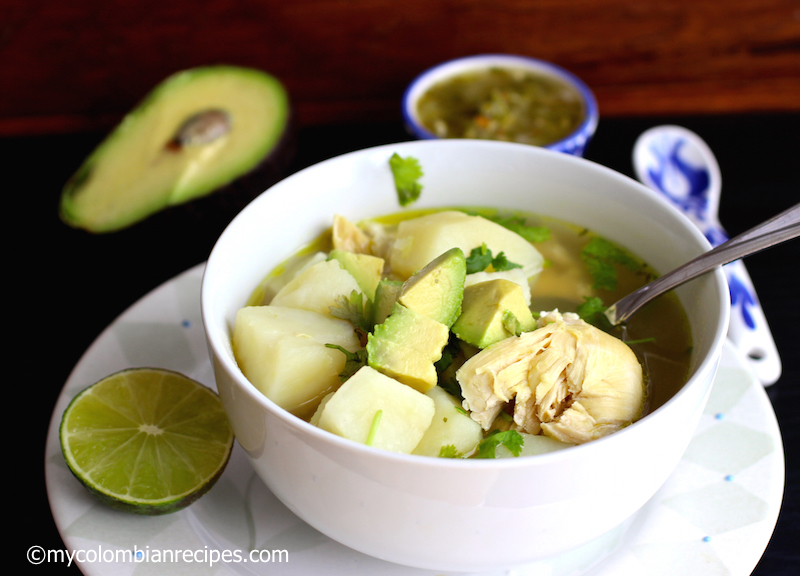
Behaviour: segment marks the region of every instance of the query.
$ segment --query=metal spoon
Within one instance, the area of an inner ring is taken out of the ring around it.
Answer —
[[[605,315],[612,325],[619,325],[626,321],[645,304],[664,293],[720,266],[778,244],[800,236],[800,203],[792,207],[776,216],[722,244],[653,281],[623,298],[608,308]]]
[[[689,129],[672,125],[660,125],[645,131],[638,137],[633,150],[633,165],[639,180],[668,199],[693,222],[714,247],[730,239],[719,222],[718,213],[722,184],[719,166],[713,153],[703,139]],[[782,363],[769,326],[746,267],[741,259],[727,264],[724,268],[731,294],[731,315],[728,333],[728,338],[763,385],[768,386],[777,381],[782,371]]]

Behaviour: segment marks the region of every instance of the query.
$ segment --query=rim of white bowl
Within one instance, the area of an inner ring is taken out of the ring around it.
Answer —
[[[628,186],[635,186],[644,195],[674,215],[683,224],[684,232],[707,250],[711,248],[710,243],[690,220],[661,195],[628,176],[587,159],[524,144],[487,140],[452,139],[423,140],[375,146],[347,153],[327,159],[307,167],[277,183],[263,192],[235,217],[223,232],[212,249],[204,271],[201,290],[201,312],[208,342],[217,358],[234,377],[243,392],[285,423],[313,436],[318,440],[331,443],[344,450],[376,458],[408,463],[412,465],[449,468],[462,467],[509,467],[526,466],[534,458],[538,461],[556,461],[563,458],[570,458],[579,451],[590,449],[594,446],[620,442],[639,427],[648,425],[654,415],[667,409],[689,391],[688,383],[714,367],[726,337],[729,314],[729,293],[724,272],[719,268],[709,274],[716,278],[718,296],[724,313],[720,315],[708,355],[695,366],[692,377],[671,397],[662,405],[630,425],[607,436],[565,449],[527,457],[476,459],[454,459],[397,453],[361,444],[338,436],[311,424],[280,407],[261,392],[244,376],[232,356],[225,353],[230,347],[230,336],[226,325],[209,330],[209,324],[213,324],[215,312],[206,280],[209,270],[213,270],[215,257],[235,224],[249,208],[272,190],[288,185],[311,170],[322,169],[328,164],[364,154],[401,152],[405,149],[420,146],[504,146],[527,149],[525,153],[553,155],[552,161],[588,163],[608,177]]]
[[[583,146],[593,135],[599,122],[599,108],[593,92],[584,81],[571,72],[551,62],[533,57],[515,54],[490,53],[461,57],[446,61],[429,68],[416,77],[407,87],[402,97],[402,116],[407,129],[421,140],[441,139],[422,125],[416,112],[416,103],[426,90],[436,83],[453,75],[494,65],[504,65],[524,68],[537,71],[544,71],[570,83],[580,94],[586,110],[585,118],[573,132],[561,139],[540,147],[550,149],[559,150],[573,146]]]

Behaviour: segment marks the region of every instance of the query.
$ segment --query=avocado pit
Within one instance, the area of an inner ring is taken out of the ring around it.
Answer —
[[[168,148],[175,150],[189,146],[198,146],[212,143],[230,132],[232,125],[232,120],[229,113],[221,109],[209,109],[194,114],[185,120],[169,143]]]

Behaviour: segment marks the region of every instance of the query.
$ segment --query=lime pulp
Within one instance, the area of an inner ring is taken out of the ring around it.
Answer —
[[[78,394],[64,412],[60,428],[60,441],[67,465],[82,484],[102,501],[115,508],[142,514],[163,514],[182,509],[208,491],[223,471],[229,459],[233,443],[233,433],[219,398],[215,392],[179,373],[157,368],[131,368],[108,376]]]

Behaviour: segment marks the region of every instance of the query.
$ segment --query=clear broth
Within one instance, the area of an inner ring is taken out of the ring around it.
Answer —
[[[531,289],[531,310],[535,313],[557,309],[561,312],[574,312],[586,297],[599,297],[605,305],[609,305],[655,278],[657,274],[649,265],[632,255],[641,264],[634,270],[616,265],[618,284],[614,291],[593,288],[591,275],[581,257],[581,251],[591,239],[599,236],[586,229],[552,218],[525,212],[511,212],[485,208],[451,208],[490,218],[501,217],[523,218],[527,225],[544,227],[550,230],[550,239],[533,244],[545,258],[546,266]],[[647,396],[642,416],[665,404],[685,383],[689,373],[692,349],[692,343],[688,319],[675,293],[668,293],[645,306],[623,327],[614,328],[608,332],[627,342],[644,368],[647,382]],[[251,295],[248,305],[268,304],[274,294],[293,276],[292,271],[300,267],[317,252],[328,252],[332,249],[330,229],[268,274],[265,279]],[[367,220],[384,226],[390,230],[401,221],[448,208],[408,211],[378,217]]]

